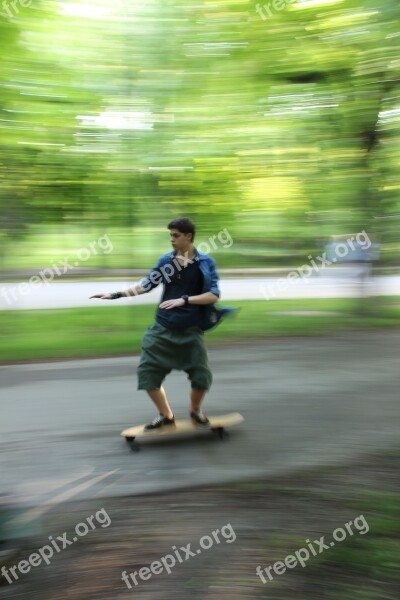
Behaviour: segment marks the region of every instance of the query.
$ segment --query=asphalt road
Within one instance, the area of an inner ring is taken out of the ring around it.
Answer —
[[[199,437],[146,445],[139,454],[133,454],[119,434],[123,428],[151,420],[156,413],[145,393],[136,391],[135,369],[138,357],[5,366],[0,368],[2,415],[0,422],[0,459],[2,492],[11,493],[16,499],[39,505],[46,511],[46,503],[57,503],[65,500],[131,494],[284,472],[312,465],[336,463],[375,449],[388,447],[399,439],[399,332],[381,332],[345,333],[327,338],[275,339],[251,345],[238,345],[210,351],[210,360],[214,374],[214,384],[204,406],[209,415],[240,411],[246,419],[238,428],[231,430],[230,440],[222,442],[208,433],[201,433]],[[167,377],[166,388],[177,416],[186,418],[188,385],[185,374],[176,372]]]

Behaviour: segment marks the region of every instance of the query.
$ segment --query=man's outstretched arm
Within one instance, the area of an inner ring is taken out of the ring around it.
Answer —
[[[162,281],[162,274],[160,270],[162,263],[160,259],[155,267],[151,270],[149,274],[137,284],[125,290],[111,294],[110,293],[102,294],[97,294],[89,298],[97,298],[109,300],[117,299],[123,297],[128,297],[135,296],[147,293],[159,285]]]
[[[124,297],[128,297],[140,295],[148,292],[149,290],[144,288],[140,284],[136,284],[136,285],[129,288],[125,290],[119,292],[109,293],[102,293],[91,296],[90,299],[95,298],[110,300],[116,299]]]

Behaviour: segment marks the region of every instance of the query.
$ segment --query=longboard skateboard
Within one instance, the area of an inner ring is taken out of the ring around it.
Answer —
[[[224,431],[226,427],[230,427],[240,423],[245,419],[240,413],[230,413],[219,416],[215,416],[209,417],[209,425],[199,425],[190,420],[176,420],[175,426],[165,426],[149,431],[144,430],[144,424],[126,429],[121,432],[121,436],[125,437],[132,450],[136,452],[140,450],[140,446],[136,441],[137,438],[144,439],[159,439],[166,436],[170,436],[183,433],[205,431],[211,431],[216,433],[221,440],[228,437],[228,432]]]

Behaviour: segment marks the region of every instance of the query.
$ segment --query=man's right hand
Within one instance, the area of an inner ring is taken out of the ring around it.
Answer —
[[[102,294],[97,294],[90,297],[89,299],[96,298],[107,300],[112,300],[111,294],[109,293],[104,294],[104,293]]]

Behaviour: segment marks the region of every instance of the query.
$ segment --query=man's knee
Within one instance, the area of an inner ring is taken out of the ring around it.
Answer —
[[[138,385],[137,390],[143,390],[148,391],[159,390],[165,377],[166,377],[167,373],[146,368],[138,366],[137,371]]]
[[[196,369],[192,370],[187,370],[188,376],[191,382],[191,386],[193,389],[202,390],[208,391],[212,384],[213,378],[211,371],[207,369]]]

